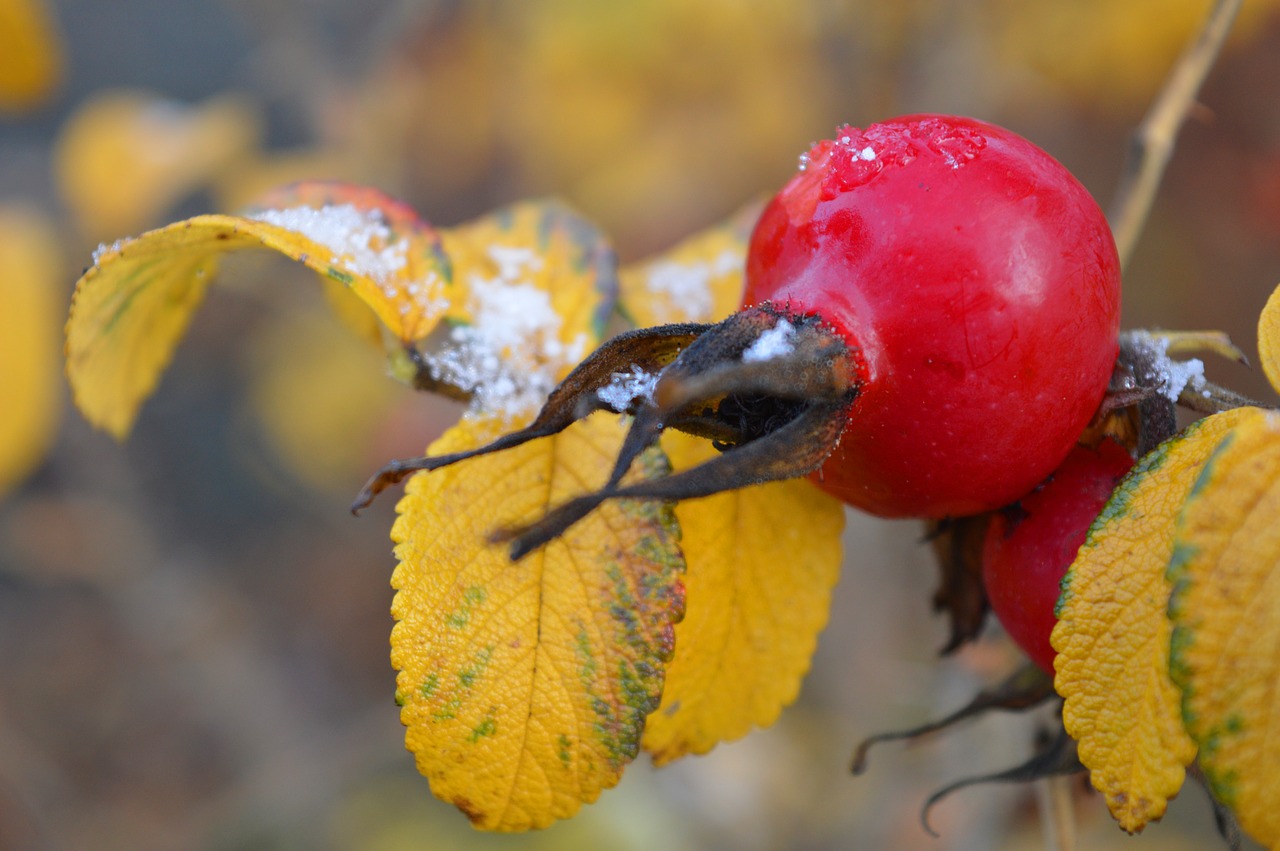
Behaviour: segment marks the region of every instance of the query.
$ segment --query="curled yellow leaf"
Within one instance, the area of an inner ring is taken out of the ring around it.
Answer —
[[[744,268],[748,241],[761,209],[761,204],[750,204],[724,222],[689,238],[658,256],[624,268],[620,273],[619,310],[638,328],[678,322],[714,322],[726,318],[739,307],[744,287]]]
[[[604,482],[625,434],[616,417],[597,414],[556,436],[411,478],[392,533],[400,563],[394,573],[392,657],[408,747],[435,795],[458,806],[480,829],[512,831],[543,827],[567,817],[615,783],[637,753],[645,717],[659,704],[665,664],[672,652],[673,624],[682,615],[682,564],[670,510],[652,502],[606,504],[544,548],[513,564],[505,548],[486,542],[496,528],[531,521],[565,499]],[[466,418],[429,448],[431,455],[455,452],[481,445],[503,431],[503,420]],[[658,475],[667,467],[661,452],[643,455],[633,475]]]
[[[1277,287],[1268,299],[1259,317],[1257,334],[1260,360],[1263,371],[1274,389],[1280,393],[1280,287]]]
[[[1172,672],[1183,692],[1182,711],[1187,730],[1200,746],[1199,761],[1216,797],[1235,812],[1245,830],[1267,847],[1280,847],[1280,414],[1255,410],[1228,433],[1204,468],[1179,522],[1169,574],[1175,589],[1169,610],[1173,623]]]
[[[1055,687],[1065,699],[1063,716],[1067,731],[1079,742],[1080,761],[1090,770],[1092,783],[1106,798],[1108,807],[1123,829],[1133,833],[1164,814],[1168,801],[1182,786],[1185,766],[1195,757],[1195,746],[1182,727],[1179,692],[1168,675],[1170,627],[1166,612],[1170,590],[1165,576],[1177,517],[1203,464],[1226,432],[1253,409],[1243,409],[1219,414],[1200,421],[1145,456],[1122,481],[1089,532],[1064,581],[1052,643],[1057,653]]]
[[[298,206],[259,209],[250,216],[202,215],[97,249],[92,267],[78,280],[66,329],[67,374],[78,406],[89,421],[122,439],[132,426],[139,405],[151,392],[207,289],[223,253],[248,248],[270,248],[343,285],[375,314],[391,335],[405,342],[427,335],[439,321],[449,305],[450,271],[434,231],[402,205],[372,190],[324,184],[307,193],[300,193]]]
[[[0,207],[0,399],[4,400],[4,415],[0,417],[0,495],[17,483],[39,463],[54,438],[61,401],[58,386],[58,320],[63,294],[57,282],[62,265],[52,223],[33,211],[14,207]]]
[[[769,726],[796,697],[827,618],[841,563],[840,533],[845,519],[841,504],[805,480],[793,480],[766,484],[676,504],[687,568],[685,583],[688,614],[676,628],[676,656],[669,666],[662,704],[649,719],[642,744],[659,766],[687,754],[707,753],[718,743],[740,738],[754,726]],[[664,444],[676,469],[687,468],[715,453],[706,442],[679,434],[664,435]]]

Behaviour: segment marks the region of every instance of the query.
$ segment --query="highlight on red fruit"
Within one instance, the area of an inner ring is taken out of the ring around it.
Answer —
[[[1054,655],[1049,638],[1056,621],[1054,610],[1060,595],[1060,584],[1093,523],[1117,485],[1134,463],[1128,451],[1108,437],[1095,448],[1076,446],[1050,478],[1008,510],[995,514],[987,530],[982,557],[983,578],[991,608],[1011,638],[1044,670],[1052,675]]]
[[[839,332],[857,356],[864,374],[839,445],[813,477],[822,488],[857,507],[881,516],[941,517],[974,514],[1006,505],[1031,489],[1063,461],[1103,397],[1118,349],[1120,266],[1106,218],[1084,187],[1048,153],[1008,130],[970,118],[915,114],[859,129],[846,126],[801,157],[801,170],[766,207],[750,241],[744,306],[766,303],[791,315],[819,315]]]

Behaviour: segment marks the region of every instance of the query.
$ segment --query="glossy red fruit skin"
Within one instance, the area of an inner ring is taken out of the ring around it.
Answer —
[[[989,525],[984,542],[982,561],[984,583],[993,612],[1016,643],[1046,672],[1053,674],[1054,652],[1050,644],[1061,580],[1087,536],[1088,529],[1133,461],[1127,450],[1108,438],[1093,449],[1077,445],[1050,479],[1020,501],[1020,510],[1013,514],[997,513]]]
[[[802,157],[803,168],[766,207],[754,231],[748,253],[744,307],[765,302],[797,314],[818,313],[840,331],[865,362],[864,384],[837,449],[813,478],[825,491],[881,517],[941,517],[973,514],[1008,504],[1032,488],[1062,462],[1104,395],[1118,348],[1120,277],[1115,245],[1104,216],[1084,187],[1049,154],[1008,130],[969,118],[917,114],[857,129],[846,127]]]

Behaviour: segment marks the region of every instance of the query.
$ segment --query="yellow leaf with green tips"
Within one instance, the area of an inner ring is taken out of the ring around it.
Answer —
[[[1164,814],[1168,800],[1182,787],[1185,766],[1195,757],[1195,746],[1183,728],[1178,691],[1168,674],[1171,627],[1166,613],[1170,590],[1165,574],[1173,546],[1173,527],[1202,466],[1226,432],[1255,409],[1238,409],[1203,419],[1143,457],[1121,482],[1099,516],[1064,579],[1052,644],[1057,653],[1055,687],[1065,699],[1063,716],[1067,731],[1079,741],[1079,756],[1121,827],[1133,833]]]
[[[682,561],[670,509],[653,502],[609,502],[548,545],[513,563],[506,547],[487,542],[494,529],[533,521],[557,504],[605,482],[626,431],[616,416],[597,414],[557,435],[411,478],[392,533],[399,562],[394,574],[392,656],[407,744],[436,796],[455,804],[481,829],[511,831],[539,828],[569,816],[618,781],[625,766],[638,754],[645,717],[658,705],[673,644],[673,626],[683,613]],[[458,452],[484,444],[504,431],[504,419],[465,419],[429,448],[432,455]],[[651,450],[633,466],[632,475],[649,478],[666,472],[665,457]]]
[[[1234,811],[1243,828],[1266,847],[1280,847],[1280,414],[1254,410],[1223,439],[1201,474],[1179,520],[1169,572],[1175,590],[1169,609],[1174,626],[1171,671],[1182,692],[1182,713],[1187,729],[1200,748],[1199,762],[1216,798]]]

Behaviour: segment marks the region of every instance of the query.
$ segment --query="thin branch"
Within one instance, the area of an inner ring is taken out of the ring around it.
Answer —
[[[1076,827],[1074,807],[1072,796],[1072,785],[1075,779],[1072,775],[1065,776],[1060,775],[1042,778],[1035,783],[1037,803],[1044,832],[1046,851],[1076,851]]]
[[[1192,106],[1203,82],[1219,53],[1234,19],[1242,4],[1242,0],[1217,0],[1198,35],[1181,56],[1167,79],[1164,87],[1134,135],[1129,153],[1109,215],[1122,267],[1127,266],[1138,238],[1147,219],[1155,194],[1172,153],[1177,134]]]

